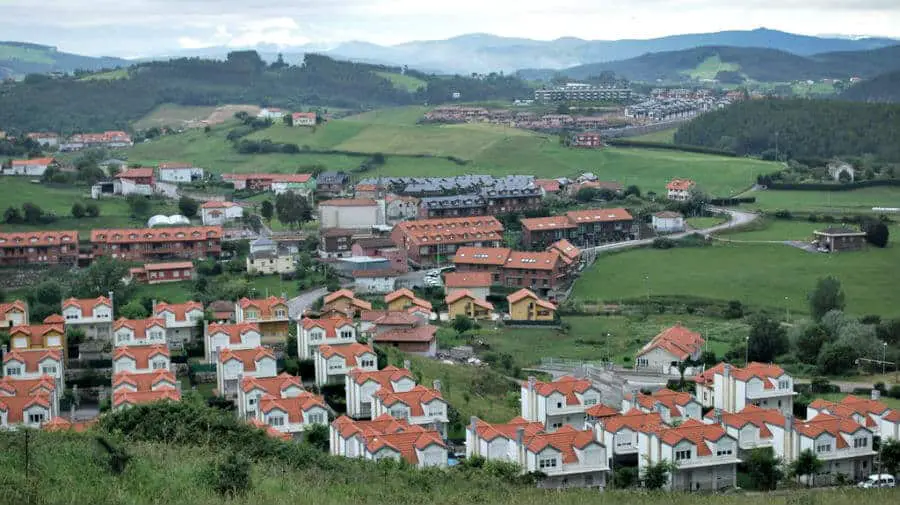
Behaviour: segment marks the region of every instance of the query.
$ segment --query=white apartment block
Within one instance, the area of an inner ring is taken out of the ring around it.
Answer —
[[[820,414],[828,414],[840,417],[850,418],[871,430],[875,436],[879,436],[883,440],[900,440],[900,411],[890,408],[880,401],[880,394],[879,390],[873,390],[871,399],[848,395],[839,402],[832,402],[820,399],[813,401],[807,408],[807,419],[813,419]]]
[[[261,334],[258,325],[254,323],[220,324],[215,323],[204,326],[206,362],[213,363],[218,362],[218,354],[225,349],[248,349],[261,347]]]
[[[366,371],[358,368],[350,371],[345,378],[345,391],[348,416],[355,419],[368,419],[372,417],[373,401],[373,395],[380,391],[387,391],[393,393],[402,393],[412,390],[416,385],[413,375],[407,368],[402,369],[392,366],[388,366],[378,371]]]
[[[113,305],[111,299],[106,297],[100,297],[93,299],[80,299],[70,298],[62,302],[62,314],[66,330],[75,329],[83,331],[87,339],[93,339],[110,340],[112,336],[113,314]]]
[[[13,379],[39,379],[46,376],[54,378],[57,390],[61,391],[65,390],[65,376],[63,352],[59,349],[44,349],[26,350],[22,349],[8,352],[3,355],[3,376]]]
[[[167,346],[165,319],[153,318],[138,320],[132,320],[121,318],[113,324],[114,347],[129,346]]]
[[[527,420],[543,423],[548,431],[554,431],[565,425],[582,428],[586,419],[585,410],[600,403],[601,397],[601,391],[588,380],[565,376],[555,381],[546,383],[537,381],[534,377],[529,377],[528,381],[522,385],[520,398],[521,416]]]
[[[239,385],[244,377],[274,377],[277,373],[275,356],[271,349],[263,347],[246,349],[223,349],[219,352],[216,370],[217,374],[217,384],[219,395],[228,398],[233,398],[238,395]]]
[[[305,391],[295,396],[280,398],[272,396],[263,396],[259,401],[257,413],[257,419],[276,430],[294,436],[315,425],[328,425],[328,412],[324,399],[320,396]]]
[[[243,419],[256,419],[259,408],[259,402],[263,397],[284,398],[295,398],[305,391],[300,378],[283,373],[273,377],[243,377],[238,393],[237,404],[239,417]]]
[[[163,319],[165,323],[167,343],[179,345],[192,341],[199,335],[204,315],[204,309],[203,304],[193,301],[177,304],[159,303],[153,302],[153,317]]]
[[[298,355],[300,359],[312,359],[318,351],[319,347],[326,345],[330,346],[348,344],[356,342],[357,332],[352,320],[345,317],[334,316],[318,319],[304,318],[297,323],[297,337]]]
[[[663,461],[673,462],[677,469],[670,473],[667,489],[675,491],[711,491],[734,487],[736,483],[736,469],[739,462],[737,440],[726,433],[721,426],[713,424],[704,424],[699,421],[691,419],[676,427],[664,427],[644,433],[639,432],[639,471],[642,475],[647,467]]]
[[[371,460],[388,459],[403,460],[416,468],[435,467],[446,467],[448,463],[448,450],[439,432],[412,425],[384,415],[370,421],[354,421],[344,415],[331,423],[330,448],[332,454]]]
[[[161,370],[171,370],[170,355],[168,348],[164,345],[144,345],[142,346],[126,346],[116,347],[113,356],[113,375],[125,372],[130,373],[151,373]]]
[[[434,388],[432,389],[419,385],[405,392],[392,392],[386,389],[382,389],[372,395],[372,416],[377,417],[384,414],[388,414],[397,419],[404,419],[412,425],[429,427],[440,433],[442,437],[446,437],[448,420],[448,403],[441,397],[439,381],[435,381]]]
[[[371,346],[357,343],[341,345],[332,346],[326,345],[320,347],[315,355],[315,383],[320,386],[327,384],[340,384],[345,382],[345,376],[356,367],[366,371],[377,371],[377,356]]]
[[[744,368],[735,367],[727,363],[721,363],[707,370],[695,378],[696,386],[696,396],[705,407],[711,407],[730,412],[739,412],[749,405],[754,405],[764,408],[776,408],[785,415],[792,414],[794,393],[792,377],[776,365],[752,362]]]

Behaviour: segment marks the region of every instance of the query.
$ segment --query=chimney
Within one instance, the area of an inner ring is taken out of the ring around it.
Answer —
[[[404,369],[409,370],[411,366],[411,364],[410,360],[406,359],[404,360],[403,361],[403,367]]]
[[[176,390],[178,391],[179,395],[182,393],[182,385],[181,381],[176,381]]]
[[[878,401],[880,400],[881,392],[880,390],[876,389],[872,389],[871,392],[871,400]]]
[[[722,410],[719,408],[715,408],[714,411],[714,419],[716,424],[722,424]]]
[[[519,427],[516,431],[516,441],[517,459],[516,463],[521,464],[525,462],[525,447],[524,445],[525,431],[524,427]]]
[[[534,376],[528,376],[528,391],[534,392],[536,385],[536,377]]]
[[[473,434],[473,436],[478,432],[476,431],[478,418],[475,416],[471,416],[470,419],[470,428],[469,428]],[[477,447],[477,444],[475,444],[475,447]]]
[[[156,311],[157,301],[156,299],[152,299],[151,312],[151,316],[156,316]]]
[[[115,319],[115,305],[114,294],[113,290],[108,292],[108,296],[111,305],[112,319]]]
[[[725,363],[723,367],[723,374],[726,379],[730,376],[731,366],[729,363]]]
[[[437,392],[441,392],[441,381],[437,379],[436,378],[433,382],[433,389],[437,391]]]

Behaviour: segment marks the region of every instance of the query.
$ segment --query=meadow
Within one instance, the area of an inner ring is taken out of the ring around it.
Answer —
[[[654,142],[670,144],[674,144],[674,137],[677,127],[668,129],[627,138],[627,140],[632,141]]]
[[[425,81],[409,75],[389,72],[374,72],[379,76],[387,79],[393,83],[396,88],[408,91],[412,93],[416,91],[420,88],[425,87],[427,83]]]
[[[721,71],[740,71],[740,65],[733,63],[729,63],[723,62],[718,54],[707,58],[693,69],[683,72],[693,79],[706,80],[711,80],[716,78],[717,74]]]
[[[178,127],[187,122],[192,121],[197,121],[209,117],[217,108],[213,106],[185,106],[170,104],[164,104],[157,107],[146,116],[132,125],[137,130],[147,129],[153,127],[161,127],[165,126],[174,127]],[[85,78],[97,79],[109,73],[91,74]]]
[[[772,190],[748,192],[742,195],[756,198],[756,204],[747,204],[746,207],[765,211],[773,211],[781,209],[788,209],[795,213],[799,212],[820,214],[871,213],[873,207],[900,207],[900,187],[872,187],[845,191],[792,191]]]
[[[814,231],[837,225],[820,222],[814,223],[804,219],[782,220],[767,218],[762,218],[745,229],[719,234],[723,238],[737,240],[760,241],[811,241]]]
[[[900,256],[900,247],[895,240],[885,250],[871,247],[865,251],[833,254],[812,253],[782,244],[717,244],[706,247],[681,247],[665,250],[647,248],[600,256],[577,282],[573,294],[576,300],[613,302],[650,296],[690,296],[721,300],[738,300],[747,305],[804,313],[808,312],[807,295],[821,277],[833,276],[839,279],[846,294],[847,311],[856,315],[875,314],[893,317],[900,315],[900,293],[897,289],[894,275]],[[895,226],[890,229],[895,238],[900,232],[900,227]]]

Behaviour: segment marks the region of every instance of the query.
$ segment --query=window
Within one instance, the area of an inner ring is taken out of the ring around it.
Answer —
[[[556,407],[560,409],[563,408],[563,403],[561,402],[557,402]]]
[[[43,366],[42,369],[42,374],[56,375],[57,371],[57,367],[55,366]]]
[[[821,444],[816,446],[816,452],[830,452],[831,450],[831,445],[832,444],[829,443],[825,444]]]
[[[163,337],[162,332],[158,331],[154,331],[150,333],[150,338],[153,339],[162,339]]]
[[[539,460],[539,469],[556,468],[557,466],[557,460],[554,456],[554,458],[543,458]]]
[[[375,366],[375,361],[371,359],[364,359],[360,361],[362,368],[371,368]]]
[[[249,405],[255,405],[256,401],[256,397],[253,397],[251,396],[248,401]]]
[[[156,370],[168,368],[165,361],[156,360],[158,361],[154,361],[152,366],[153,370]]]
[[[273,427],[278,426],[283,426],[284,424],[284,418],[281,416],[273,416],[268,419],[269,423],[268,424]]]
[[[597,403],[597,399],[593,398],[587,398],[589,399],[585,399],[584,404],[585,406],[589,406],[596,405]]]
[[[868,445],[868,438],[862,437],[860,438],[855,438],[854,441],[854,448],[860,448],[867,447]]]
[[[43,423],[45,419],[45,415],[42,413],[38,413],[40,414],[29,414],[28,418],[28,422],[31,424],[38,424]]]
[[[74,313],[68,313],[70,314],[66,314],[65,317],[68,320],[72,320],[79,319],[79,315]]]
[[[310,415],[308,420],[310,424],[325,424],[324,415],[320,413],[315,413],[317,414],[312,414]]]
[[[687,449],[689,450],[680,450],[675,452],[675,461],[679,461],[692,459],[691,458],[691,450]]]
[[[257,311],[249,310],[246,314],[247,319],[257,319],[258,317],[258,313]]]
[[[718,449],[716,453],[717,456],[721,456],[732,455],[733,451],[731,448],[721,448],[723,449]]]
[[[287,317],[286,312],[284,309],[277,309],[275,312],[275,316],[278,318],[283,318]]]
[[[551,424],[551,429],[553,429],[555,430],[560,428],[564,425],[560,422],[555,422]]]
[[[442,416],[444,413],[442,406],[431,406],[433,407],[429,407],[427,414],[429,417]]]
[[[345,330],[341,332],[341,338],[344,339],[352,339],[353,337],[353,332],[349,330]]]
[[[18,367],[9,367],[11,368],[7,368],[7,375],[12,376],[16,376],[21,375],[21,369]]]
[[[779,380],[779,389],[789,389],[790,387],[790,382],[787,380]]]
[[[402,408],[398,408],[400,409],[391,409],[390,411],[390,415],[395,418],[400,419],[404,419],[407,417],[407,413],[406,409]]]

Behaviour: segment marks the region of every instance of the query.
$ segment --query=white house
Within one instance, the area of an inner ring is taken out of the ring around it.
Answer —
[[[297,127],[305,126],[308,127],[315,126],[317,119],[317,114],[314,112],[296,112],[291,114],[292,122],[292,126]]]
[[[16,326],[25,325],[29,325],[28,308],[27,303],[21,300],[16,300],[6,303],[0,303],[0,328],[10,328]]]
[[[396,418],[407,420],[411,425],[426,426],[438,431],[446,438],[448,419],[447,409],[448,405],[441,395],[439,381],[435,381],[433,389],[418,385],[405,392],[393,392],[384,387],[372,395],[372,416],[377,417],[386,413]]]
[[[304,390],[300,377],[293,376],[283,373],[273,377],[243,377],[238,393],[237,406],[240,419],[252,419],[257,418],[260,399],[265,396],[276,398],[290,398],[299,396]]]
[[[252,275],[271,275],[292,273],[296,271],[296,263],[295,258],[288,248],[283,248],[279,247],[274,251],[260,251],[249,254],[245,260],[247,272]]]
[[[521,459],[520,448],[525,439],[530,439],[535,435],[544,431],[544,425],[539,422],[531,422],[521,417],[517,417],[504,424],[494,424],[488,423],[473,416],[470,420],[466,434],[466,458],[482,457],[488,460],[498,460],[519,463]]]
[[[113,378],[113,390],[112,405],[113,409],[119,409],[140,404],[166,400],[176,401],[180,400],[180,384],[176,379],[174,373],[168,370],[158,370],[152,373],[118,373]]]
[[[685,231],[685,222],[684,217],[681,213],[669,211],[663,211],[652,214],[652,229],[658,233],[673,233]]]
[[[674,463],[676,469],[670,472],[666,488],[670,490],[689,491],[711,491],[734,487],[736,483],[736,469],[739,462],[737,440],[727,434],[722,427],[716,424],[704,424],[693,418],[676,427],[662,427],[656,430],[639,433],[639,472],[642,476],[648,466],[657,464],[663,461]]]
[[[318,319],[304,318],[297,323],[297,335],[298,355],[299,359],[312,359],[320,346],[327,345],[342,345],[356,342],[357,334],[356,328],[351,319],[334,315],[335,316]]]
[[[330,424],[330,454],[353,458],[362,458],[365,451],[366,436],[403,432],[410,428],[409,423],[404,420],[398,420],[386,414],[370,420],[354,420],[346,416],[340,416]]]
[[[686,201],[690,199],[690,194],[691,190],[695,185],[694,181],[687,179],[681,179],[675,178],[666,185],[667,195],[667,199],[675,201]]]
[[[13,379],[38,379],[49,376],[55,380],[57,390],[61,391],[65,390],[65,375],[63,353],[60,349],[43,349],[23,350],[13,350],[4,354],[3,359],[3,376]]]
[[[166,339],[169,344],[183,344],[194,340],[199,334],[204,315],[204,307],[200,302],[191,301],[179,304],[159,303],[153,302],[153,317],[163,319],[166,332]]]
[[[720,424],[730,436],[737,440],[741,453],[758,448],[771,447],[775,456],[784,459],[792,454],[790,447],[793,434],[793,418],[790,414],[786,416],[776,409],[764,409],[753,405],[749,405],[736,414],[715,409],[709,412],[705,417],[704,421],[709,424]]]
[[[264,347],[259,347],[248,349],[221,349],[218,355],[218,360],[216,370],[218,391],[220,396],[229,397],[237,397],[240,382],[245,377],[274,377],[277,373],[276,361],[275,356],[271,349]]]
[[[352,230],[371,230],[375,226],[384,224],[384,213],[378,202],[372,199],[333,199],[319,203],[319,223],[321,229],[338,228]]]
[[[828,414],[818,414],[814,418],[806,420],[794,420],[794,435],[791,446],[784,458],[788,461],[794,461],[803,451],[810,450],[824,463],[820,475],[825,474],[830,478],[839,473],[844,475],[853,481],[859,481],[873,473],[874,457],[876,453],[873,448],[873,434],[871,430],[851,419],[838,417]]]
[[[553,433],[540,433],[526,440],[524,447],[524,461],[519,462],[526,472],[541,472],[546,476],[538,483],[541,488],[565,488],[570,487],[593,488],[605,488],[609,469],[606,448],[594,438],[593,430],[578,430],[567,424]]]
[[[696,396],[704,406],[717,408],[729,412],[737,412],[752,404],[764,408],[777,408],[785,415],[793,413],[793,398],[796,394],[793,388],[793,379],[782,368],[775,365],[752,362],[744,368],[734,367],[727,363],[721,363],[705,371],[695,378],[696,388]]]
[[[345,392],[348,417],[356,419],[368,419],[372,417],[373,394],[383,390],[393,393],[400,393],[412,390],[416,385],[415,379],[408,369],[402,369],[392,366],[388,366],[378,371],[366,371],[358,368],[350,371],[345,378]]]
[[[201,205],[200,210],[203,226],[223,225],[227,223],[242,219],[243,215],[243,207],[233,202],[221,201],[207,201]]]
[[[142,346],[126,346],[116,347],[113,356],[113,375],[124,372],[133,373],[151,373],[160,370],[171,370],[169,349],[164,345],[144,345]]]
[[[820,414],[828,414],[839,417],[849,418],[866,427],[883,440],[900,440],[900,411],[890,408],[880,401],[880,394],[879,390],[873,390],[871,399],[848,395],[839,402],[834,402],[818,399],[809,404],[807,408],[807,419],[813,419]]]
[[[377,371],[377,357],[371,346],[357,343],[332,346],[326,345],[320,347],[314,357],[315,365],[315,381],[317,385],[334,384],[339,384],[345,381],[344,377],[354,368],[360,368],[367,371]]]
[[[595,416],[591,415],[592,410],[604,407],[599,406],[589,410],[586,426],[594,430],[596,437],[606,448],[611,462],[636,464],[639,456],[639,434],[658,429],[666,426],[658,412],[648,413],[633,409],[622,414]]]
[[[254,323],[220,324],[213,323],[206,326],[204,331],[205,335],[205,346],[206,360],[210,363],[217,363],[219,354],[223,349],[253,349],[261,346],[261,334],[258,325]]]
[[[138,346],[167,345],[165,320],[161,318],[153,318],[138,320],[132,320],[121,318],[113,324],[114,346],[118,347],[123,346]]]
[[[267,119],[277,120],[283,118],[285,113],[282,109],[278,108],[271,107],[269,108],[262,108],[257,116],[258,118]]]
[[[529,377],[527,382],[522,385],[520,398],[521,416],[527,420],[540,422],[544,424],[549,432],[555,431],[565,425],[569,425],[579,428],[583,427],[586,419],[585,410],[600,403],[601,397],[601,391],[592,385],[588,379],[579,379],[569,376],[565,376],[553,382],[539,382],[533,377]]]
[[[53,158],[36,158],[32,159],[26,159],[12,160],[10,168],[3,171],[5,175],[18,175],[38,177],[43,176],[49,166],[57,161]]]
[[[55,383],[50,377],[39,379],[24,379],[14,380],[9,377],[0,378],[0,429],[15,430],[21,426],[36,429],[53,419],[58,413],[58,398]]]
[[[257,419],[280,432],[295,435],[314,425],[328,425],[328,411],[324,399],[320,396],[305,391],[295,396],[281,398],[270,396],[263,396],[259,401],[259,407],[257,411]]]
[[[397,280],[400,277],[401,273],[391,269],[381,269],[377,270],[356,270],[351,273],[354,280],[354,291],[358,293],[367,294],[384,294],[393,291]]]
[[[635,409],[648,413],[656,412],[660,414],[664,423],[671,424],[690,419],[701,420],[703,407],[690,393],[674,391],[664,388],[647,395],[640,393],[626,395],[622,404],[622,411],[626,412]]]
[[[87,339],[93,339],[110,340],[112,336],[113,314],[113,305],[111,299],[103,296],[93,299],[80,299],[70,298],[62,301],[62,314],[66,330],[77,329],[83,331]]]
[[[446,467],[448,463],[448,454],[447,447],[439,432],[432,430],[427,430],[419,426],[413,426],[385,415],[371,421],[354,421],[343,415],[331,424],[330,449],[332,454],[373,460],[386,459],[404,460],[411,465],[419,468],[432,467]]]
[[[657,335],[647,344],[637,352],[635,359],[635,367],[648,369],[666,373],[677,373],[677,364],[689,360],[699,360],[705,341],[700,334],[683,327],[680,323],[663,331]]]
[[[159,180],[164,182],[179,183],[187,183],[203,179],[204,174],[204,169],[196,167],[189,163],[172,163],[162,163],[158,165],[159,176]]]

